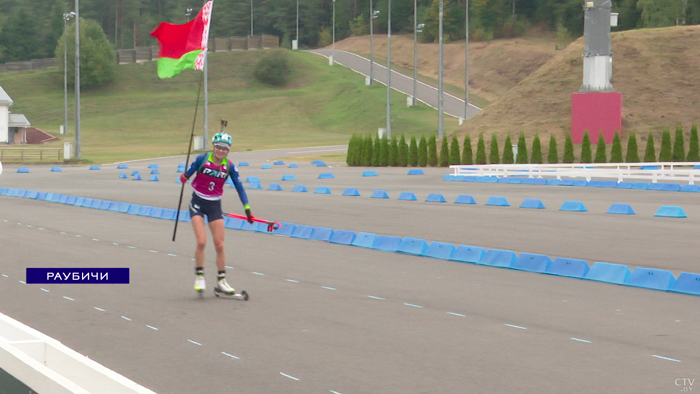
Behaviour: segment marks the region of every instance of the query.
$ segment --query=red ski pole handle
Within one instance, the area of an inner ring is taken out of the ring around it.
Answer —
[[[256,218],[252,218],[253,222],[265,223],[268,227],[266,231],[271,232],[278,229],[282,227],[282,226],[279,222],[275,222]],[[249,219],[245,216],[235,214],[225,213],[225,216],[233,218],[241,219],[246,221]]]

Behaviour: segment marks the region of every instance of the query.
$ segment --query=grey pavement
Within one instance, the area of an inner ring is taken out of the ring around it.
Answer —
[[[245,231],[226,230],[229,282],[251,294],[250,302],[218,299],[208,290],[203,300],[192,292],[194,239],[188,222],[180,224],[176,242],[170,242],[174,222],[0,195],[0,311],[39,330],[112,369],[159,393],[223,392],[254,393],[474,393],[490,392],[557,393],[674,393],[681,390],[676,379],[699,377],[697,297],[427,258]],[[251,166],[240,168],[242,177],[257,175],[265,187],[273,182],[282,184],[283,191],[247,190],[255,216],[280,221],[475,246],[664,269],[697,273],[695,236],[700,216],[694,193],[455,182],[441,181],[448,170],[427,168],[422,176],[407,176],[407,168],[375,168],[379,177],[361,177],[366,168],[335,165],[319,168],[300,162],[297,169],[278,166],[263,170],[261,165],[304,149],[231,153],[234,162],[247,161]],[[5,164],[0,186],[67,194],[169,208],[175,208],[180,188],[175,167],[184,157],[129,162],[129,170],[117,170],[115,164],[103,165],[99,172],[82,167],[63,167],[63,172],[52,173],[49,166],[31,166],[29,174],[15,174],[18,165]],[[21,284],[27,267],[130,267],[130,285]],[[149,163],[160,163],[160,183],[117,178],[119,173],[137,170],[146,175]],[[654,213],[660,205],[682,205],[688,219],[655,218]],[[638,214],[630,216],[604,214],[612,202],[630,203]],[[563,200],[581,200],[590,212],[579,213],[557,211]],[[235,191],[227,188],[223,203],[226,211],[242,213]],[[524,198],[541,198],[547,210],[517,208]],[[494,195],[507,197],[511,207],[486,207],[484,201]],[[206,270],[209,287],[214,281],[213,247],[208,246]],[[452,204],[458,194],[473,194],[477,205]],[[424,203],[428,193],[443,193],[448,203]],[[397,201],[401,191],[414,191],[419,201]],[[391,199],[369,198],[376,189],[386,190]],[[346,187],[357,187],[360,197],[341,196]],[[331,196],[312,193],[317,185],[330,187]],[[290,192],[294,184],[305,184],[308,193]],[[317,179],[322,172],[334,173],[335,179]],[[284,174],[294,174],[297,181],[280,181]]]

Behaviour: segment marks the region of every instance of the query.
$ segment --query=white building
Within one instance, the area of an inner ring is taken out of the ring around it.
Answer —
[[[32,125],[23,114],[14,114],[10,112],[9,107],[14,103],[6,92],[0,86],[0,144],[24,144],[27,142],[26,133],[26,129]]]

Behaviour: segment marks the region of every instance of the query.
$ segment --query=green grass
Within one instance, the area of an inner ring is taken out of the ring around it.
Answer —
[[[234,136],[233,151],[346,144],[353,133],[376,133],[377,128],[386,126],[386,89],[382,86],[364,87],[364,78],[343,67],[329,67],[324,57],[304,52],[288,52],[295,73],[292,83],[284,88],[269,87],[258,82],[252,75],[254,65],[266,51],[236,51],[211,54],[209,60],[209,136],[220,130],[220,119],[228,120],[227,131]],[[158,80],[155,62],[118,66],[117,79],[109,86],[81,93],[81,157],[89,162],[104,163],[152,157],[186,154],[202,73],[188,70],[171,79]],[[58,136],[58,128],[63,122],[63,92],[62,75],[56,70],[1,74],[0,84],[14,101],[12,112],[25,114],[32,125],[59,137],[60,141],[47,144],[47,146],[61,146],[64,141],[74,142],[74,91],[69,87],[69,136]],[[428,135],[437,131],[437,111],[423,105],[407,109],[405,95],[394,91],[392,95],[392,133],[397,136]],[[448,136],[458,127],[456,119],[445,116],[445,132]],[[202,97],[195,125],[195,135],[202,135]]]

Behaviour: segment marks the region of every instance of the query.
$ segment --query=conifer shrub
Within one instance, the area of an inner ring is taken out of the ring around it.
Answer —
[[[505,138],[504,145],[502,159],[502,163],[505,164],[513,164],[514,162],[514,156],[512,146],[512,142],[509,134]]]
[[[581,147],[581,153],[580,162],[583,163],[591,163],[592,160],[591,143],[588,131],[585,131],[584,134]]]
[[[686,156],[684,144],[684,139],[682,125],[678,124],[675,131],[675,135],[672,153],[672,161],[677,162],[683,162],[686,160]]]
[[[700,161],[700,148],[698,138],[698,132],[697,125],[693,124],[691,128],[690,138],[689,143],[689,151],[686,160],[692,162],[696,162]]]
[[[622,150],[620,138],[619,133],[620,132],[616,131],[613,140],[613,145],[612,143],[610,162],[613,163],[622,163]]]
[[[492,136],[489,157],[489,163],[494,164],[499,164],[500,162],[500,155],[499,151],[497,138],[495,134],[492,134]]]
[[[543,162],[543,157],[541,147],[541,142],[539,136],[539,134],[536,134],[533,140],[532,148],[532,152],[531,156],[530,163],[535,164],[542,164]]]
[[[554,136],[554,134],[550,134],[549,148],[548,153],[548,157],[547,162],[550,164],[558,164],[559,162],[557,144],[556,139]]]
[[[631,132],[628,140],[626,157],[625,158],[625,162],[630,163],[636,163],[640,162],[638,151],[638,147],[635,133]]]
[[[418,145],[415,136],[412,136],[411,138],[409,150],[408,163],[409,166],[414,167],[418,166]]]
[[[437,144],[436,139],[436,135],[435,137],[434,135],[429,138],[428,143],[428,165],[432,167],[437,166],[438,164]]]
[[[426,167],[428,162],[428,143],[425,137],[426,136],[421,136],[418,146],[418,166],[422,167]]]
[[[487,164],[487,161],[485,149],[485,144],[484,140],[483,133],[480,133],[477,145],[477,149],[475,161],[475,164],[479,165],[480,164]]]
[[[450,146],[450,150],[449,165],[457,165],[461,164],[461,159],[460,148],[458,140],[456,135],[453,135]]]
[[[598,139],[595,158],[594,161],[596,163],[607,163],[607,159],[606,146],[604,139],[604,137],[602,131],[601,131]]]
[[[406,167],[408,164],[408,146],[406,142],[405,137],[402,135],[399,141],[398,148],[398,152],[397,165],[402,167]]]
[[[461,163],[464,165],[472,165],[473,163],[473,153],[470,135],[466,134],[463,143],[463,150],[462,159]]]
[[[562,163],[574,163],[574,149],[572,139],[570,133],[567,133],[565,138],[564,155],[563,153]]]
[[[650,131],[648,135],[644,158],[644,162],[656,162],[655,146],[654,141],[653,133]]]
[[[671,135],[669,130],[664,130],[662,134],[661,149],[660,147],[659,160],[661,162],[668,162],[672,161],[673,157],[672,152]]]

